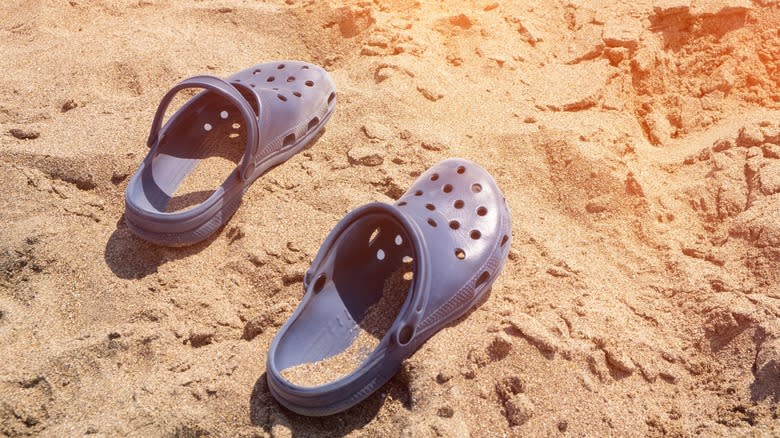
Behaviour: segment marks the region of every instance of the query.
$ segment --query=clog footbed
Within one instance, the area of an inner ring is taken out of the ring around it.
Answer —
[[[431,336],[470,310],[484,298],[503,267],[511,244],[511,219],[505,199],[492,177],[478,165],[464,159],[450,159],[439,163],[423,174],[395,204],[372,203],[354,210],[338,223],[324,242],[304,279],[305,295],[297,309],[276,335],[267,356],[267,375],[270,391],[281,404],[300,414],[322,416],[340,412],[362,401],[394,375],[405,358],[409,357]],[[376,338],[369,348],[351,349],[357,339],[362,339],[375,317],[387,314],[373,312],[374,306],[387,300],[399,287],[403,294],[382,333],[371,332]],[[353,350],[358,359],[352,369],[330,381],[298,382],[287,373],[302,368],[308,380],[323,369],[316,366],[340,359]]]
[[[160,245],[179,246],[194,244],[207,238],[228,220],[237,209],[244,193],[254,180],[272,167],[287,160],[318,136],[335,108],[335,87],[328,74],[320,67],[300,61],[279,61],[253,66],[224,79],[211,76],[198,76],[187,79],[173,87],[163,98],[157,110],[148,140],[149,152],[129,182],[126,192],[126,221],[130,230],[144,239]],[[215,156],[235,161],[235,168],[217,176],[205,190],[179,195],[176,191],[203,160]],[[199,88],[204,90],[190,99],[163,123],[167,108],[181,90]]]

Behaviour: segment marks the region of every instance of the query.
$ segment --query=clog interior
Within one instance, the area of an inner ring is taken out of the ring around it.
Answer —
[[[360,365],[379,344],[397,317],[412,285],[415,269],[415,255],[407,231],[392,218],[381,214],[372,214],[358,220],[345,230],[336,246],[325,261],[326,268],[318,275],[310,280],[315,294],[281,340],[276,354],[277,366],[287,379],[302,386],[315,386],[347,375]]]
[[[222,96],[212,91],[203,91],[195,96],[171,116],[159,146],[158,153],[144,170],[142,177],[143,189],[147,203],[146,207],[159,212],[173,212],[187,210],[203,202],[236,171],[237,166],[244,154],[246,142],[246,127],[237,107]],[[248,90],[237,86],[257,114],[257,103]],[[186,94],[179,93],[174,103]]]

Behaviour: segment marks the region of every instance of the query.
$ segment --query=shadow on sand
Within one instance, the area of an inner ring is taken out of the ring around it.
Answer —
[[[408,410],[410,405],[410,397],[408,387],[404,382],[404,373],[401,371],[387,383],[361,403],[343,412],[325,417],[309,417],[297,414],[280,405],[272,396],[267,386],[266,373],[262,374],[255,384],[249,401],[250,409],[250,418],[253,425],[261,427],[269,434],[275,425],[287,428],[292,432],[292,436],[342,437],[356,430],[360,430],[374,419],[388,398],[400,400]]]
[[[104,253],[105,262],[114,274],[123,279],[140,279],[157,272],[159,267],[168,261],[175,260],[195,254],[201,251],[213,242],[220,232],[218,231],[204,241],[191,246],[175,248],[163,247],[152,244],[137,237],[128,229],[123,216],[118,220],[115,230],[108,239]]]

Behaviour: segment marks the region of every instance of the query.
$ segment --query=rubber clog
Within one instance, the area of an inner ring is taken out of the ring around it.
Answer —
[[[434,166],[422,175],[395,204],[371,203],[353,211],[337,224],[325,241],[304,278],[305,295],[297,309],[275,336],[267,356],[267,379],[271,393],[282,405],[297,413],[312,416],[323,416],[340,412],[364,400],[392,377],[405,359],[411,355],[430,337],[477,305],[486,295],[505,264],[511,243],[511,217],[504,197],[491,176],[475,163],[461,159],[449,159]],[[394,321],[374,350],[350,373],[336,380],[317,386],[302,386],[291,383],[281,373],[285,369],[334,357],[348,348],[357,335],[359,325],[367,310],[382,297],[384,283],[392,273],[404,268],[405,262],[413,274],[407,295]]]
[[[148,154],[130,180],[126,192],[126,222],[133,233],[146,240],[163,246],[184,246],[203,241],[227,222],[237,209],[246,190],[262,174],[296,154],[319,135],[335,108],[336,94],[333,81],[321,67],[298,61],[281,61],[253,66],[223,80],[213,76],[198,76],[187,79],[173,87],[163,98],[156,112],[147,143],[150,148]],[[215,154],[226,153],[227,145],[245,138],[245,148],[237,166],[218,187],[201,194],[200,202],[178,211],[168,211],[177,189],[202,160]],[[178,92],[192,88],[205,89],[188,101],[162,125],[167,108]]]

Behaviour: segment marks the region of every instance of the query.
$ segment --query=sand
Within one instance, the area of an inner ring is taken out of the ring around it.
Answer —
[[[644,1],[622,4],[599,1],[385,1],[7,0],[0,7],[0,223],[0,435],[17,436],[429,436],[780,436],[780,268],[780,10],[776,1]],[[272,338],[303,296],[302,279],[326,234],[346,212],[367,202],[394,200],[429,166],[452,155],[474,160],[489,170],[505,193],[515,221],[510,259],[484,305],[430,339],[389,383],[349,412],[322,419],[304,418],[275,403],[265,383],[265,357]],[[146,152],[146,135],[159,99],[177,80],[200,74],[226,76],[252,64],[288,58],[323,64],[339,87],[337,109],[317,143],[256,181],[230,223],[207,241],[189,248],[158,248],[132,237],[123,219],[123,190]]]
[[[359,317],[355,328],[357,332],[355,339],[344,351],[316,362],[311,362],[298,365],[282,370],[281,375],[290,382],[298,385],[311,387],[326,384],[347,376],[360,366],[378,346],[396,319],[407,296],[411,282],[405,279],[406,273],[404,267],[393,273],[385,280],[382,292],[377,302],[371,305],[364,314]]]

